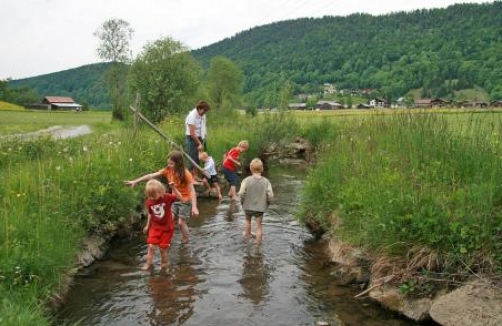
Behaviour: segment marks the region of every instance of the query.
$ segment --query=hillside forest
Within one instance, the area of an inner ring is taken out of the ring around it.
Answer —
[[[458,4],[442,9],[426,9],[375,16],[364,14],[353,14],[345,17],[327,16],[320,18],[305,18],[278,22],[249,29],[224,40],[189,52],[201,66],[201,87],[208,87],[207,79],[211,61],[215,57],[224,57],[233,62],[243,72],[238,104],[246,108],[277,107],[286,95],[288,102],[298,102],[298,94],[315,94],[322,98],[323,84],[330,83],[340,90],[366,90],[367,96],[378,96],[392,103],[399,97],[416,98],[441,98],[449,100],[502,100],[502,1],[496,1],[491,3],[477,4]],[[92,108],[110,109],[110,102],[103,76],[109,67],[108,63],[96,63],[60,72],[17,80],[1,81],[0,99],[21,104],[38,100],[47,95],[68,96]],[[208,94],[207,90],[198,94]]]

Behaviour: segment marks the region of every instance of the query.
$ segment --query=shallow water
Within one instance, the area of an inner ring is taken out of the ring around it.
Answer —
[[[79,322],[83,325],[315,325],[321,321],[326,321],[333,325],[384,326],[404,326],[419,325],[403,319],[369,301],[353,298],[362,290],[356,286],[340,286],[332,274],[334,270],[326,255],[326,244],[315,241],[305,229],[295,221],[292,215],[304,182],[305,171],[302,167],[276,168],[272,167],[269,173],[277,199],[264,218],[264,240],[261,246],[242,242],[243,216],[239,205],[232,204],[225,197],[220,204],[216,200],[204,198],[199,201],[200,216],[189,222],[192,239],[190,244],[181,246],[178,228],[175,234],[170,252],[170,268],[167,274],[159,270],[158,252],[155,258],[156,267],[153,273],[140,271],[146,251],[145,237],[138,230],[128,238],[114,241],[107,255],[103,260],[84,270],[77,276],[66,303],[56,318],[59,325]]]

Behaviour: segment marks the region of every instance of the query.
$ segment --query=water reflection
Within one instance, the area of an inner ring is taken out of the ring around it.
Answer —
[[[261,247],[256,245],[247,246],[242,268],[242,277],[238,280],[242,287],[242,294],[239,296],[249,299],[253,304],[258,305],[267,299],[269,292],[269,283],[268,285],[269,274],[263,260],[263,255],[261,251]]]
[[[194,304],[197,294],[195,290],[197,284],[201,282],[192,267],[190,250],[188,246],[181,246],[177,256],[179,260],[175,266],[171,265],[167,272],[156,275],[151,275],[149,279],[149,285],[148,289],[153,303],[151,311],[148,315],[150,320],[150,325],[164,325],[176,322],[181,325],[192,316],[194,312]]]

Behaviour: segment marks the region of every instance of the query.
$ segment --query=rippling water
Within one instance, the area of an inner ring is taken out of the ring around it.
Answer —
[[[320,321],[328,321],[331,325],[394,326],[418,325],[393,315],[370,302],[352,298],[361,291],[358,287],[340,286],[331,274],[334,270],[325,253],[326,244],[314,241],[306,230],[295,221],[292,214],[299,198],[305,172],[302,168],[271,168],[270,176],[277,199],[264,218],[264,240],[261,246],[244,243],[242,237],[244,216],[239,205],[232,204],[226,197],[219,203],[213,199],[200,199],[199,204],[200,216],[189,222],[192,239],[190,245],[181,245],[177,228],[170,252],[170,270],[163,274],[159,269],[158,252],[155,258],[156,268],[153,273],[140,271],[146,251],[145,237],[138,230],[128,239],[119,239],[113,243],[106,257],[80,273],[76,279],[65,305],[56,318],[59,324],[79,322],[83,325],[313,325]]]

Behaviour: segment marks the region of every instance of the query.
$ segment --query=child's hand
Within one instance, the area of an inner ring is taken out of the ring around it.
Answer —
[[[174,182],[169,182],[169,187],[172,188],[176,188],[176,186]]]
[[[143,233],[146,234],[148,233],[148,226],[145,226],[143,229]]]

